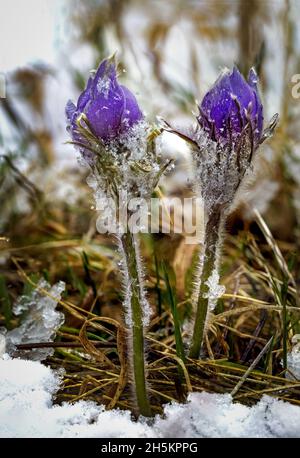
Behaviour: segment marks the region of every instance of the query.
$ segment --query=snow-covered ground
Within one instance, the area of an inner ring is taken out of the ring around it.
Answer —
[[[53,400],[60,384],[60,376],[39,362],[4,357],[0,362],[0,437],[73,437],[118,438],[138,437],[149,438],[155,437],[162,438],[241,437],[300,437],[300,407],[266,396],[255,406],[250,408],[237,403],[233,403],[230,395],[209,394],[204,392],[190,394],[188,403],[183,405],[175,404],[165,406],[164,416],[157,416],[151,425],[142,420],[138,422],[132,421],[129,411],[112,410],[106,412],[103,406],[90,402],[80,401],[73,404],[54,405]]]

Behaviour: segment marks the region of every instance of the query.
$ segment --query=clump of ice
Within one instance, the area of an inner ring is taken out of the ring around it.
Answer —
[[[0,437],[79,437],[102,438],[150,437],[167,438],[240,437],[266,438],[279,437],[300,437],[300,407],[266,396],[252,408],[233,402],[230,395],[203,393],[191,393],[186,404],[173,403],[165,406],[164,416],[156,416],[153,422],[148,425],[144,418],[137,422],[132,421],[130,412],[117,410],[106,411],[104,406],[92,402],[82,401],[71,404],[53,405],[53,398],[60,386],[60,378],[54,371],[38,362],[15,359],[0,360]]]
[[[288,353],[287,358],[287,364],[288,372],[286,373],[286,377],[293,380],[297,379],[300,380],[300,334],[295,334],[292,339],[292,343],[294,344],[292,350]]]
[[[97,85],[97,91],[103,95],[105,99],[108,99],[108,97],[110,89],[111,83],[110,85],[110,80],[109,76],[106,76],[98,80]],[[108,109],[105,107],[104,107],[104,108]]]
[[[45,280],[40,280],[36,288],[28,295],[21,296],[14,306],[13,311],[15,315],[23,315],[20,326],[2,335],[5,339],[6,351],[11,354],[14,353],[16,345],[21,344],[30,343],[49,342],[53,341],[59,328],[64,322],[64,314],[56,310],[57,303],[60,299],[61,295],[65,288],[65,284],[61,281],[55,284],[51,287]],[[40,361],[45,359],[53,353],[53,349],[49,348],[37,348],[35,349],[18,351],[18,355],[32,360],[36,360]]]
[[[224,285],[220,285],[219,282],[219,275],[217,269],[214,269],[211,275],[205,284],[208,286],[208,293],[203,295],[204,297],[209,299],[208,303],[208,307],[210,311],[213,311],[216,305],[218,299],[225,293],[226,289]]]
[[[294,380],[296,379],[300,380],[300,351],[296,352],[293,351],[287,355],[287,366],[289,370],[293,375],[295,377],[292,377],[288,372],[287,374],[287,378],[290,378]]]
[[[124,133],[120,135],[118,141],[126,147],[130,153],[130,158],[133,160],[140,160],[144,157],[147,150],[147,138],[150,133],[150,128],[149,124],[145,121],[141,120],[130,128],[124,131]]]

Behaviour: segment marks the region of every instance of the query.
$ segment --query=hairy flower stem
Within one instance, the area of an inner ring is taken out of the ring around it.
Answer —
[[[204,255],[201,275],[200,280],[200,288],[197,303],[197,307],[193,333],[189,355],[190,357],[195,359],[199,358],[202,346],[207,315],[209,303],[209,287],[207,283],[217,266],[217,263],[220,237],[223,226],[223,219],[222,212],[218,209],[211,212],[210,216],[209,216],[205,227],[204,250]]]
[[[147,417],[151,416],[151,410],[149,401],[147,396],[146,383],[144,349],[143,309],[143,284],[142,286],[138,265],[138,255],[136,246],[135,235],[128,230],[121,237],[122,248],[126,259],[126,266],[128,274],[128,286],[131,289],[127,293],[130,300],[132,327],[131,325],[131,362],[135,388],[135,392],[138,410],[140,415]]]

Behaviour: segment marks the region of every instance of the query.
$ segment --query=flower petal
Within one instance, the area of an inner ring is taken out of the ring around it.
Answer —
[[[87,84],[86,88],[81,94],[79,97],[77,104],[77,109],[79,112],[83,112],[84,109],[91,96],[91,90],[93,82],[93,79],[94,78],[90,77]]]
[[[72,122],[77,109],[73,102],[70,100],[68,100],[65,110],[66,116],[69,123],[70,125]]]
[[[264,121],[263,112],[263,105],[262,105],[257,85],[258,83],[258,77],[256,72],[254,68],[251,68],[249,72],[248,79],[248,83],[251,87],[253,90],[255,102],[252,113],[252,116],[256,118],[256,137],[259,138],[261,137],[263,130],[263,119]]]
[[[143,115],[140,109],[136,99],[133,93],[129,89],[122,85],[120,85],[123,91],[125,102],[124,109],[121,120],[121,130],[122,132],[128,128],[131,127],[142,119]]]
[[[226,136],[226,121],[231,112],[232,108],[233,102],[231,95],[231,88],[228,70],[227,72],[220,76],[212,88],[208,92],[203,99],[201,104],[200,109],[205,117],[209,122],[214,122],[216,134],[222,136]],[[204,119],[204,125],[208,123]]]

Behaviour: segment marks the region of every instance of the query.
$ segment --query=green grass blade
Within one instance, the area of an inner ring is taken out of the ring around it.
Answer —
[[[172,288],[166,266],[164,262],[162,262],[162,266],[168,295],[172,314],[174,322],[175,339],[176,345],[176,352],[178,357],[185,361],[185,355],[182,338],[181,332],[181,328],[177,308],[177,304],[176,297]]]

